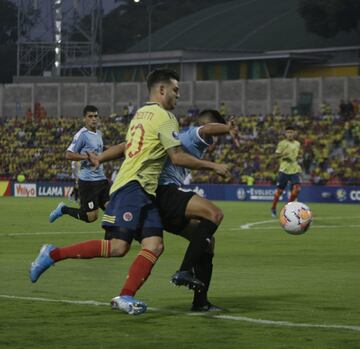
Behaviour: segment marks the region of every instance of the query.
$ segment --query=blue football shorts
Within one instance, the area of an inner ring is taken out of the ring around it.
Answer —
[[[277,182],[276,184],[277,188],[282,189],[282,190],[286,188],[288,183],[292,184],[290,185],[292,186],[296,184],[300,184],[301,182],[300,176],[299,173],[292,174],[288,174],[281,172],[279,172]]]
[[[137,181],[131,181],[110,195],[110,199],[102,219],[102,227],[106,230],[105,239],[117,238],[126,241],[130,243],[134,239],[140,242],[147,237],[158,236],[163,237],[163,227],[158,209],[154,201],[154,197],[147,193]]]

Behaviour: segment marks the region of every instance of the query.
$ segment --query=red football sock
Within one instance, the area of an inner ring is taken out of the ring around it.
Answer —
[[[130,296],[134,296],[136,292],[142,285],[150,275],[152,269],[156,262],[158,257],[151,251],[146,249],[142,249],[131,266],[128,273],[126,281],[120,293],[120,296],[128,295]]]
[[[298,191],[292,191],[289,199],[289,202],[291,202],[295,201],[298,195]]]
[[[291,202],[295,201],[298,196],[299,192],[301,188],[299,184],[295,184],[293,187],[289,200],[289,202]]]
[[[272,206],[272,209],[275,209],[282,193],[282,191],[278,190],[277,189],[274,195]]]
[[[111,244],[111,240],[91,240],[60,248],[57,248],[50,252],[51,259],[58,261],[70,258],[84,259],[88,259],[98,257],[110,257]]]

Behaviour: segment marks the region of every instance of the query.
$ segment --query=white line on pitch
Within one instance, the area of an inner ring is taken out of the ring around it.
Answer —
[[[270,219],[272,220],[256,221],[258,222],[247,223],[242,225],[241,224],[239,228],[231,228],[228,230],[239,230],[254,229],[253,226],[266,224],[269,223],[275,223],[279,222],[275,219]],[[359,225],[351,225],[331,226],[332,227],[325,225],[312,225],[312,228],[326,228],[351,227],[359,227]],[[314,221],[323,219],[330,220],[342,219],[345,217],[327,217],[329,218],[321,217],[317,217],[313,219]],[[260,228],[263,229],[274,229],[271,227],[267,227],[265,228]],[[357,216],[355,217],[346,217],[349,218],[360,218]]]
[[[311,227],[312,231],[314,229],[329,229],[348,228],[359,228],[360,226],[360,225],[313,225]],[[262,227],[250,227],[246,225],[245,226],[241,226],[237,228],[231,228],[227,230],[230,230],[234,231],[243,230],[250,230],[248,229],[255,230],[272,230],[276,229],[280,227],[280,224],[277,224],[279,225],[268,227],[270,226]]]
[[[100,231],[94,231],[80,232],[76,231],[70,232],[40,232],[20,233],[2,233],[1,232],[0,237],[6,237],[21,236],[25,236],[44,235],[60,235],[67,234],[71,235],[86,234],[103,234],[103,231],[99,230]]]
[[[286,321],[279,321],[259,319],[241,316],[221,315],[215,315],[207,313],[192,313],[168,310],[164,309],[154,308],[147,308],[151,311],[173,313],[186,315],[191,316],[204,316],[212,318],[227,320],[247,322],[263,325],[266,325],[278,327],[313,328],[333,329],[348,330],[358,332],[360,332],[360,326],[352,325],[324,324],[297,323]],[[50,302],[64,303],[71,304],[82,305],[105,306],[109,306],[109,303],[101,302],[92,300],[84,301],[67,300],[51,299],[36,297],[13,296],[11,295],[0,295],[0,298],[31,301]]]

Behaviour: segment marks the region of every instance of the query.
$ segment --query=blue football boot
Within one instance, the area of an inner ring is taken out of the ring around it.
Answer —
[[[131,296],[117,296],[112,299],[111,304],[112,309],[117,309],[117,310],[125,312],[131,315],[139,315],[145,312],[146,312],[147,308],[146,304],[141,301],[135,299]]]
[[[48,244],[45,245],[43,245],[36,259],[31,264],[29,273],[30,279],[33,283],[35,283],[44,271],[45,271],[56,262],[51,258],[50,253],[50,252],[56,248],[55,246]]]
[[[65,205],[65,203],[61,202],[60,202],[56,208],[50,213],[49,218],[49,222],[52,223],[57,219],[63,215],[62,210],[62,209]]]

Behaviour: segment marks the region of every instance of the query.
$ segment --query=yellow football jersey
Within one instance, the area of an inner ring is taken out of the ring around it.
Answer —
[[[181,144],[178,137],[179,125],[177,120],[174,115],[161,107],[156,103],[147,103],[145,106],[139,109],[131,121],[126,136],[126,142],[125,159],[110,190],[110,194],[131,181],[136,180],[141,184],[145,191],[154,196],[158,183],[158,179],[167,155],[166,150],[170,148]]]
[[[293,174],[301,172],[301,168],[297,161],[300,150],[300,144],[297,140],[293,140],[295,141],[281,140],[278,145],[276,151],[277,154],[284,154],[280,159],[280,166],[279,171],[288,174]]]

